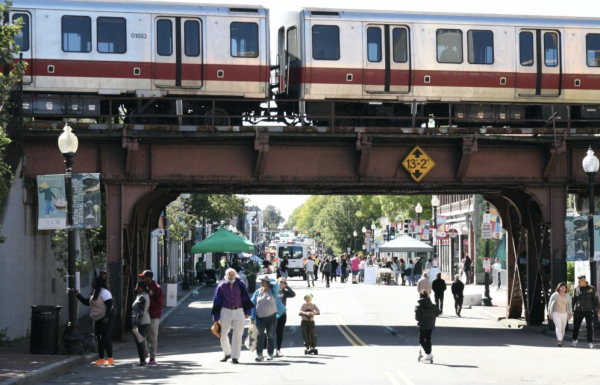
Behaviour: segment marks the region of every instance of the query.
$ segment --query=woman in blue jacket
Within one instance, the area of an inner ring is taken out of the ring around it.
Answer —
[[[265,359],[263,355],[265,336],[265,331],[267,336],[267,349],[268,355],[267,360],[272,360],[275,348],[276,329],[277,319],[285,313],[286,309],[278,296],[280,286],[266,275],[260,281],[262,287],[255,292],[251,301],[255,306],[252,310],[250,318],[252,324],[256,324],[258,330],[257,345],[257,353],[256,362],[261,362]]]

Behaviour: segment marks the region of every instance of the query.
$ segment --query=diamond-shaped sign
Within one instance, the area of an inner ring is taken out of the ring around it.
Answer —
[[[423,149],[418,146],[416,146],[409,154],[402,163],[403,167],[408,171],[415,182],[420,182],[431,170],[436,164],[428,155]]]

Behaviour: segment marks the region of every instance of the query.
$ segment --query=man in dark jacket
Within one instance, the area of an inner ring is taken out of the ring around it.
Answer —
[[[437,309],[430,299],[427,291],[423,290],[420,294],[420,300],[418,301],[419,305],[415,307],[415,318],[418,322],[419,338],[419,342],[426,354],[425,360],[430,360],[433,358],[431,337],[435,326],[437,314]],[[421,351],[419,351],[419,361],[422,356]]]
[[[457,316],[461,316],[460,314],[462,310],[462,306],[464,297],[464,283],[460,280],[460,276],[457,274],[454,281],[451,286],[451,291],[454,298],[455,304],[455,309]]]
[[[578,276],[579,286],[575,288],[572,300],[574,315],[574,322],[573,339],[571,345],[573,347],[577,346],[579,329],[584,318],[586,322],[588,346],[590,348],[594,348],[593,341],[594,337],[593,328],[593,318],[594,312],[597,312],[600,317],[600,304],[597,292],[595,288],[587,283],[586,276]]]
[[[438,311],[438,315],[441,315],[443,312],[444,293],[446,290],[446,282],[441,277],[441,273],[437,273],[436,279],[432,283],[432,290],[434,293],[436,307]]]
[[[466,276],[466,284],[468,284],[470,283],[471,271],[471,260],[469,256],[467,255],[464,260],[463,268]]]
[[[413,269],[414,281],[414,282],[418,282],[419,278],[420,279],[423,272],[423,267],[421,259],[419,258],[414,265]]]
[[[337,268],[339,265],[339,264],[336,258],[332,258],[331,263],[331,280],[333,281],[337,281]]]

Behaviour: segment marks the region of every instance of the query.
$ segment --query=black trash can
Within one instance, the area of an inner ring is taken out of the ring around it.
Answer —
[[[61,306],[39,306],[31,305],[32,311],[30,338],[30,352],[33,354],[57,354],[59,350],[59,315],[62,308]]]

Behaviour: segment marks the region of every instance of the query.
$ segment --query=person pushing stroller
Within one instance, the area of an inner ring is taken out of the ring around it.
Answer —
[[[302,334],[305,346],[305,355],[310,354],[318,355],[317,342],[317,337],[315,327],[314,316],[319,315],[321,310],[312,302],[313,297],[311,293],[304,296],[305,303],[301,306],[300,315],[302,317],[301,326]]]

